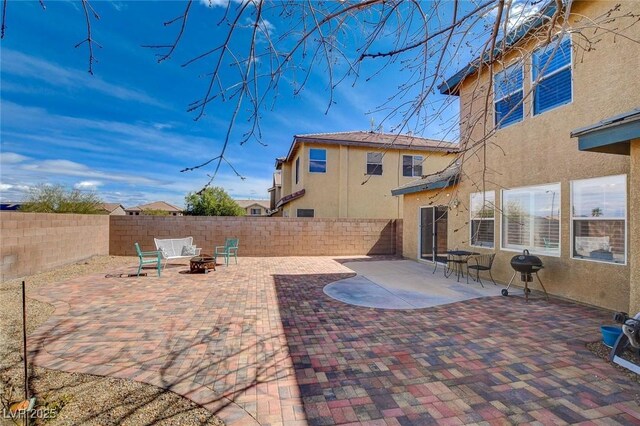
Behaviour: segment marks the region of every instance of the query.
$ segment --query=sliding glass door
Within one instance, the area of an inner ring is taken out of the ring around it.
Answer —
[[[447,242],[447,222],[448,208],[445,206],[437,206],[435,207],[420,207],[420,213],[419,236],[419,255],[421,259],[432,261],[443,262],[446,260]]]

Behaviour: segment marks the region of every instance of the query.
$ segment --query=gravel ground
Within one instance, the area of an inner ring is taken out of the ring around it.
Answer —
[[[149,385],[128,380],[57,371],[33,366],[30,370],[30,393],[38,396],[37,406],[57,413],[55,418],[45,421],[47,425],[216,425],[225,425],[222,421],[210,412],[187,399],[172,392]],[[19,400],[24,386],[22,368],[22,345],[21,278],[0,283],[0,410],[13,401]],[[33,291],[45,284],[102,271],[106,273],[128,272],[138,261],[136,257],[97,256],[90,259],[26,278],[28,291]],[[53,313],[53,306],[27,298],[27,333],[31,333]],[[0,425],[23,424],[0,418]]]
[[[601,358],[608,361],[611,349],[605,345],[600,341],[587,344],[587,348],[596,355]],[[640,384],[640,376],[637,374],[625,368],[614,363],[611,363],[614,367],[628,376],[631,382]],[[640,366],[640,358],[637,354],[628,350],[623,353],[623,358]],[[640,389],[636,396],[636,400],[640,405]]]

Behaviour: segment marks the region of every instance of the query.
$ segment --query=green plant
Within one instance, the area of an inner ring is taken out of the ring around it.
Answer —
[[[75,189],[68,189],[61,185],[52,185],[40,184],[30,190],[27,200],[21,206],[20,211],[27,212],[52,213],[100,214],[99,206],[101,202],[100,198],[94,192],[85,192]]]
[[[189,193],[185,198],[185,202],[186,206],[185,213],[189,215],[200,216],[245,216],[245,210],[241,207],[220,187],[210,187],[196,193]]]

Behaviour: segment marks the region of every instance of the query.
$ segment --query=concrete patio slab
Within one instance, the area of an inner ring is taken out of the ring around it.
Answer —
[[[458,282],[456,276],[444,277],[442,267],[433,274],[434,266],[407,260],[386,260],[384,261],[358,262],[345,262],[344,265],[358,273],[358,275],[327,285],[324,290],[325,294],[345,303],[360,306],[387,309],[413,309],[430,307],[482,297],[499,296],[503,286],[496,286],[490,280],[484,282],[484,287],[470,279],[468,285],[465,278],[461,278],[463,282]]]
[[[425,309],[387,310],[350,306],[324,295],[325,285],[354,275],[354,271],[329,257],[295,257],[287,258],[241,258],[237,264],[203,275],[189,275],[187,265],[167,268],[161,278],[153,276],[116,279],[97,274],[47,285],[29,296],[55,305],[54,314],[29,337],[30,362],[58,370],[120,377],[149,383],[177,392],[218,414],[229,425],[320,425],[349,424],[420,425],[437,424],[640,424],[639,390],[623,374],[587,350],[584,343],[599,340],[599,325],[610,322],[610,312],[557,300],[525,302],[522,298],[482,297]],[[384,268],[413,267],[410,263],[389,263]],[[356,270],[366,271],[366,259],[357,259]],[[369,269],[382,268],[374,263]]]

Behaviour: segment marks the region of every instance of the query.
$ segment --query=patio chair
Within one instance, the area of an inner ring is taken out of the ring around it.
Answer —
[[[226,238],[224,246],[216,246],[214,252],[214,261],[217,261],[217,256],[224,256],[225,260],[225,265],[228,266],[229,262],[229,257],[234,256],[236,265],[237,263],[237,252],[238,248],[239,240],[238,238]]]
[[[476,270],[476,280],[484,287],[479,275],[479,271],[488,271],[492,282],[497,285],[495,281],[492,276],[491,271],[492,265],[495,257],[495,253],[483,255],[470,257],[467,263],[467,284],[468,284],[471,273],[469,270]]]
[[[145,252],[141,251],[139,244],[136,241],[135,247],[137,254],[139,258],[139,266],[137,276],[139,276],[143,265],[152,264],[156,264],[158,276],[161,277],[162,261],[162,251],[151,251]]]

